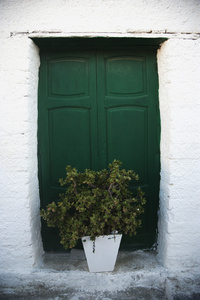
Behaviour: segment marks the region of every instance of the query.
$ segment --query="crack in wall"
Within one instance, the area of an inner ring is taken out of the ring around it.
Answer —
[[[150,35],[152,35],[152,37],[157,37],[161,35],[166,37],[178,37],[186,39],[191,39],[195,40],[199,38],[200,38],[200,32],[193,33],[191,32],[180,32],[163,30],[153,31],[155,30],[142,31],[138,30],[136,31],[127,29],[126,32],[118,32],[120,31],[112,32],[63,32],[65,31],[54,29],[56,30],[44,31],[16,31],[10,32],[10,37],[18,36],[22,35],[22,36],[26,35],[30,37],[50,37],[49,34],[52,37],[56,36],[57,37],[71,37],[76,36],[76,37],[80,36],[83,37],[103,37],[103,36],[107,37],[111,37],[114,35],[117,37],[123,36],[127,37],[131,37],[134,35],[136,35],[144,38]]]

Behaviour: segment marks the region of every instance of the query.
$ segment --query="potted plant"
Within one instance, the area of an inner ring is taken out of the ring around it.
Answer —
[[[113,254],[117,255],[122,233],[131,235],[136,234],[137,228],[141,226],[140,214],[144,212],[144,205],[145,203],[144,194],[140,188],[138,188],[135,196],[129,189],[130,181],[136,181],[140,178],[131,170],[119,169],[122,163],[115,159],[106,170],[96,171],[86,169],[83,173],[78,172],[76,168],[69,166],[66,167],[66,178],[59,180],[61,186],[66,186],[65,192],[60,195],[60,202],[53,202],[47,206],[46,210],[41,209],[41,216],[46,220],[49,227],[57,227],[59,231],[61,242],[66,249],[75,247],[79,238],[82,238],[83,245],[85,252],[90,272],[113,271],[116,259]],[[102,262],[98,263],[98,259],[104,259],[106,266],[104,267]],[[104,244],[106,249],[104,254],[103,251],[100,244]],[[117,246],[115,250],[110,250],[112,246]],[[111,258],[107,258],[110,251],[111,253]],[[93,263],[97,261],[97,268]],[[86,253],[89,248],[89,254]],[[108,242],[112,245],[108,246]]]

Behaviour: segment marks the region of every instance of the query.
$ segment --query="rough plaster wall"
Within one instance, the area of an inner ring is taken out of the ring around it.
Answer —
[[[1,40],[0,70],[1,69],[0,83],[1,99],[1,116],[0,120],[1,152],[0,180],[1,186],[1,206],[0,217],[1,221],[0,225],[1,229],[0,257],[1,269],[17,268],[21,268],[23,263],[24,268],[30,267],[36,263],[36,257],[42,250],[40,234],[39,203],[37,171],[37,86],[38,70],[39,64],[38,51],[30,39],[22,37],[14,40],[6,38]]]
[[[161,120],[161,171],[160,216],[159,255],[161,259],[166,266],[175,268],[182,267],[196,267],[200,266],[199,254],[200,250],[200,188],[199,184],[200,172],[200,69],[200,40],[176,39],[171,39],[161,47],[158,53],[158,59],[160,90],[159,89]]]
[[[198,179],[200,175],[199,117],[200,98],[199,67],[200,53],[199,44],[200,20],[200,2],[192,0],[177,1],[161,0],[146,1],[122,0],[89,0],[85,1],[75,0],[40,1],[20,0],[16,1],[8,0],[1,0],[0,5],[0,97],[1,104],[0,117],[1,162],[0,171],[1,196],[0,225],[0,270],[20,269],[25,270],[40,262],[42,255],[42,249],[40,236],[39,203],[37,171],[37,89],[39,60],[38,49],[28,37],[28,33],[44,36],[50,31],[50,35],[69,36],[74,35],[103,36],[166,36],[170,39],[163,44],[158,53],[158,64],[160,87],[159,93],[161,116],[161,179],[159,233],[159,256],[162,263],[169,268],[185,268],[200,264],[200,239],[199,235],[200,229],[199,217],[200,213]]]
[[[83,0],[85,1],[77,0],[25,0],[20,0],[16,1],[8,0],[3,0],[1,4],[2,9],[5,11],[2,23],[3,28],[7,28],[7,31],[22,31],[47,30],[71,32],[109,32],[109,33],[134,31],[139,32],[163,31],[174,32],[199,32],[199,0],[153,0],[149,1],[145,0]],[[9,18],[14,15],[14,18]]]

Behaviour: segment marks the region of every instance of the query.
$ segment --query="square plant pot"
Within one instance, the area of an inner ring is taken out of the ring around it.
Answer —
[[[114,235],[112,234],[113,235],[108,235],[96,237],[97,238],[93,241],[91,240],[89,236],[82,237],[82,241],[84,250],[86,256],[88,267],[90,272],[106,272],[113,271],[115,266],[117,256],[122,236],[122,234],[118,234]]]

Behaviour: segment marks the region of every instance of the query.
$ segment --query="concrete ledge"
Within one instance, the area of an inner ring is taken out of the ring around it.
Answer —
[[[35,269],[31,272],[23,273],[2,273],[0,276],[0,291],[1,299],[59,299],[82,300],[89,299],[100,300],[115,300],[119,299],[128,300],[140,299],[147,300],[162,300],[166,299],[173,300],[200,299],[200,279],[197,275],[181,273],[179,274],[171,274],[161,266],[157,261],[155,252],[144,251],[128,252],[120,252],[117,261],[115,271],[110,273],[89,273],[83,250],[72,250],[71,253],[61,254],[46,254],[43,267],[39,269]]]

